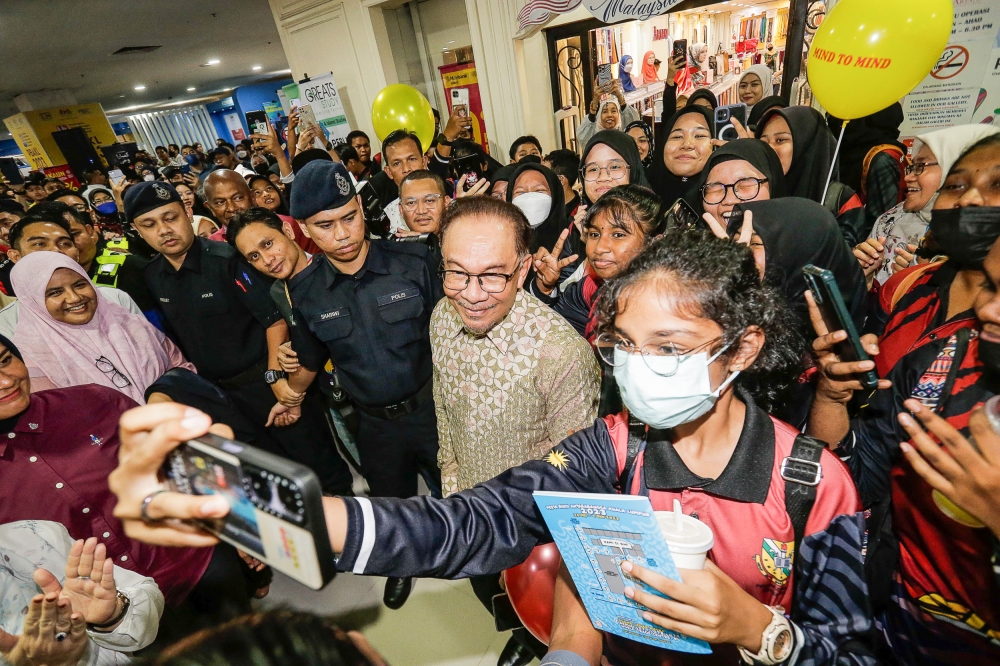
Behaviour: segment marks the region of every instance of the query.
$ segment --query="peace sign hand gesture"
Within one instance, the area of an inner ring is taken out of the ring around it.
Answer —
[[[558,260],[570,232],[569,229],[564,229],[551,252],[542,247],[533,255],[533,266],[536,273],[536,284],[543,293],[547,295],[551,293],[558,283],[562,269],[569,265],[577,260],[578,255],[574,254],[564,259]]]

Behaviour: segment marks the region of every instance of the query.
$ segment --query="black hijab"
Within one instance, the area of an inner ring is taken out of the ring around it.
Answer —
[[[718,101],[716,95],[707,88],[699,88],[692,93],[688,98],[687,105],[690,106],[698,99],[704,98],[710,102],[712,111],[719,107]]]
[[[788,105],[784,98],[779,95],[765,97],[755,104],[751,110],[747,122],[749,131],[759,133],[759,128],[763,126],[762,119],[766,112],[776,108],[786,108]]]
[[[646,178],[646,173],[639,155],[634,139],[621,130],[601,130],[593,135],[587,144],[582,154],[581,165],[581,170],[586,163],[587,157],[596,144],[605,144],[617,153],[627,164],[629,168],[629,184],[638,185],[649,187],[649,183]],[[583,200],[586,205],[593,204],[586,195],[584,183],[584,191]]]
[[[548,185],[552,200],[549,215],[543,223],[533,229],[532,238],[529,249],[533,255],[541,246],[551,251],[563,230],[568,229],[569,223],[566,214],[563,188],[561,183],[554,172],[540,163],[517,163],[508,180],[508,187],[506,193],[506,202],[512,202],[516,181],[525,171],[536,171],[542,174]],[[633,140],[626,136],[629,141]]]
[[[689,177],[678,176],[669,171],[664,162],[664,154],[668,136],[679,119],[684,115],[691,113],[700,114],[707,124],[710,133],[713,126],[713,114],[711,110],[699,105],[688,105],[674,113],[666,122],[662,123],[656,144],[657,148],[653,163],[647,172],[647,176],[651,187],[661,199],[663,206],[671,208],[678,199],[685,198],[695,204],[701,197],[694,197],[693,193],[698,184],[700,174],[696,174]]]
[[[646,136],[649,146],[649,150],[646,157],[641,163],[644,170],[649,168],[652,163],[655,153],[655,142],[652,130],[642,119],[629,123],[624,130],[627,135],[629,130],[637,127],[641,129]]]
[[[768,180],[770,199],[775,199],[787,197],[785,178],[778,156],[767,144],[760,140],[747,138],[731,141],[720,147],[712,154],[708,160],[697,185],[699,189],[706,183],[712,169],[716,166],[727,161],[740,160],[746,161],[763,174]],[[701,199],[699,194],[697,208],[701,208]]]
[[[510,164],[497,169],[490,180],[490,185],[488,193],[491,194],[496,183],[501,182],[509,183],[511,174],[521,165],[519,164]]]
[[[287,216],[289,213],[287,204],[284,196],[280,190],[266,177],[258,174],[247,179],[248,186],[252,189],[252,185],[256,180],[261,180],[272,186],[277,192],[279,199],[279,207],[273,211],[275,214]]]
[[[765,250],[765,283],[778,288],[783,292],[789,305],[799,316],[798,327],[808,341],[814,338],[804,295],[807,288],[803,272],[805,266],[809,264],[832,271],[856,328],[860,331],[864,323],[867,299],[867,288],[865,278],[859,263],[846,243],[835,217],[826,208],[811,200],[795,197],[786,197],[778,200],[741,203],[734,210],[751,211],[753,228],[763,242]],[[729,234],[739,233],[740,217],[736,215],[730,222]]]
[[[833,160],[836,147],[836,140],[819,112],[809,106],[794,106],[784,109],[773,109],[763,116],[756,132],[758,138],[762,135],[769,121],[774,117],[779,115],[784,118],[790,128],[793,139],[793,155],[789,170],[785,177],[786,184],[790,196],[810,199],[820,203]],[[834,180],[839,175],[835,171]]]
[[[840,182],[850,187],[856,192],[861,192],[861,181],[864,159],[873,147],[883,144],[892,144],[906,152],[906,146],[898,141],[900,126],[904,120],[904,116],[901,104],[897,102],[883,110],[860,119],[848,121],[840,150]],[[828,115],[827,120],[830,129],[835,137],[839,136],[843,121]]]

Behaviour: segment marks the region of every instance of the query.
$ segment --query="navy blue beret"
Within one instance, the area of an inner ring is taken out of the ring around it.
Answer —
[[[123,198],[124,210],[127,222],[132,223],[136,217],[143,215],[148,212],[174,202],[182,203],[180,196],[171,184],[163,181],[145,181],[128,187]]]
[[[341,163],[322,160],[315,160],[305,165],[296,175],[293,183],[290,207],[290,216],[298,220],[304,220],[320,212],[340,208],[357,196],[350,174]]]

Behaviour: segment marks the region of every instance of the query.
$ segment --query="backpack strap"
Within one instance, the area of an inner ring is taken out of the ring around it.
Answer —
[[[792,522],[794,535],[793,570],[798,568],[800,544],[804,536],[807,522],[815,503],[817,487],[822,478],[822,469],[820,462],[822,452],[826,447],[826,443],[802,434],[797,434],[790,455],[781,461],[780,474],[785,482],[785,508]],[[797,574],[793,579],[793,586],[798,582]]]
[[[889,311],[890,315],[894,311],[897,304],[923,274],[932,267],[936,266],[938,262],[931,262],[924,264],[920,264],[911,271],[898,285],[891,298]]]
[[[646,424],[639,422],[633,422],[630,418],[628,426],[628,437],[625,463],[618,479],[618,489],[623,494],[629,494],[629,483],[632,469],[639,453],[643,448],[646,436]]]

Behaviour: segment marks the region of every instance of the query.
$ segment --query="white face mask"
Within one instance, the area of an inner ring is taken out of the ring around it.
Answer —
[[[650,356],[643,357],[640,353],[630,354],[618,348],[614,350],[614,376],[618,384],[623,402],[631,414],[649,426],[660,429],[666,429],[695,420],[710,410],[723,390],[739,375],[739,371],[734,372],[713,392],[710,386],[709,365],[731,345],[728,345],[710,358],[705,352],[678,358]],[[652,368],[661,368],[664,373],[676,364],[676,371],[669,375],[658,374]]]
[[[236,153],[236,157],[241,160],[246,160],[247,156],[248,155],[246,151],[237,151]]]
[[[153,181],[156,179],[154,174],[148,173],[146,173],[143,177],[144,182],[145,181]]]
[[[625,66],[624,64],[623,71],[629,74],[632,70],[633,66],[633,62],[629,61]]]
[[[531,228],[535,228],[542,224],[548,217],[552,206],[552,196],[543,192],[528,192],[512,198],[512,203],[520,209],[526,217]]]

